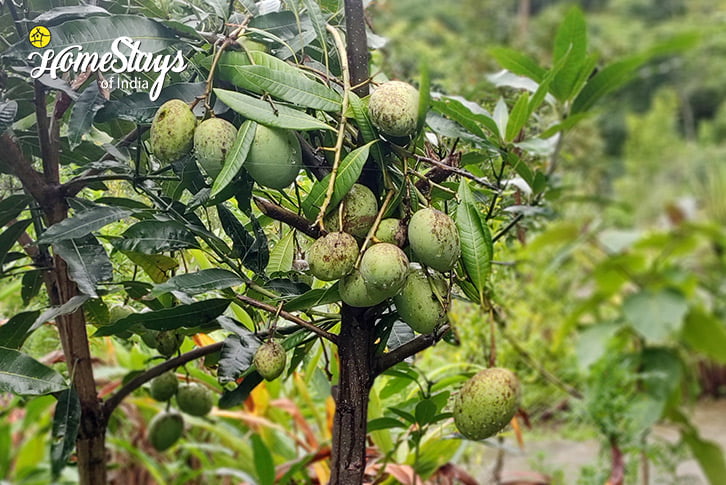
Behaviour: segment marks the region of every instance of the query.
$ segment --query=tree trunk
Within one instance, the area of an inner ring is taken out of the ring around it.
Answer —
[[[342,312],[342,321],[338,344],[338,351],[340,371],[333,428],[331,478],[330,485],[357,485],[362,483],[366,464],[366,447],[368,398],[373,381],[374,333],[373,322],[366,319],[366,309],[354,308],[344,304]]]

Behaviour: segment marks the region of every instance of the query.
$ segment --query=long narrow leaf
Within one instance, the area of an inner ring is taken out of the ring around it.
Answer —
[[[16,350],[0,347],[0,391],[21,395],[44,395],[64,390],[68,387],[63,378],[58,372],[27,355]]]
[[[243,165],[246,159],[253,141],[257,125],[255,121],[247,120],[240,126],[234,143],[227,155],[221,171],[215,180],[211,191],[210,198],[213,198],[225,189],[233,180],[239,172]]]
[[[486,281],[490,272],[493,250],[492,239],[487,225],[483,222],[466,181],[462,178],[458,192],[461,202],[457,210],[456,222],[461,242],[462,261],[472,283],[478,292],[480,302],[483,301]]]
[[[63,220],[51,226],[42,233],[38,241],[39,244],[48,244],[69,239],[81,238],[110,224],[130,215],[132,211],[126,209],[115,207],[106,207],[102,206],[88,209],[78,212],[72,217]]]

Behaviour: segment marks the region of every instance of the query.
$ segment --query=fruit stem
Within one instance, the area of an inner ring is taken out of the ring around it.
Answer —
[[[364,241],[358,256],[355,266],[357,268],[359,267],[362,257],[370,242],[374,236],[379,226],[385,212],[389,204],[392,199],[394,194],[394,190],[388,190],[387,194],[382,204],[380,209],[377,214],[373,224],[368,233]]]

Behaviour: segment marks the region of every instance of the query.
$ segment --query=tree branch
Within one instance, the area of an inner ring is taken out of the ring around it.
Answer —
[[[38,81],[34,81],[34,89],[36,118],[37,130],[40,143],[43,171],[45,179],[48,184],[59,184],[60,180],[59,168],[60,164],[59,158],[60,154],[58,147],[58,134],[56,128],[51,131],[46,104],[45,87]],[[54,124],[57,129],[58,124]]]
[[[366,24],[362,0],[345,0],[345,16],[347,40],[347,53],[348,63],[350,67],[350,84],[356,87],[352,90],[356,95],[362,98],[368,95],[369,89],[367,82],[369,77],[369,55],[367,45]]]
[[[301,153],[304,166],[308,167],[317,180],[321,180],[330,173],[330,167],[324,157],[317,154],[312,146],[300,134],[296,133],[302,149]]]
[[[198,348],[174,358],[166,361],[142,373],[135,377],[123,386],[113,395],[104,402],[103,407],[105,420],[107,420],[116,408],[123,400],[127,396],[147,382],[156,377],[168,371],[192,361],[221,350],[224,342],[218,342],[213,344]]]
[[[20,179],[24,187],[42,206],[46,200],[46,183],[42,174],[34,169],[30,161],[23,154],[15,138],[6,132],[0,136],[0,164],[2,166]]]
[[[244,295],[236,295],[236,297],[239,301],[249,305],[277,315],[287,320],[311,331],[321,337],[326,339],[335,344],[338,342],[338,336],[316,326],[310,322],[304,320],[284,310],[280,310],[276,307],[259,301]]]
[[[451,328],[450,324],[445,324],[431,334],[420,335],[412,340],[388,353],[382,355],[377,359],[374,370],[377,375],[398,363],[434,345],[444,337]]]
[[[321,229],[305,218],[291,211],[261,197],[253,196],[253,200],[262,213],[271,218],[282,222],[302,232],[312,238],[316,239],[328,233]]]

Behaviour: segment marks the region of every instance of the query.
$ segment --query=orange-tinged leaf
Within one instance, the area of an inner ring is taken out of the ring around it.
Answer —
[[[255,387],[250,394],[253,406],[252,412],[257,415],[262,416],[266,414],[269,407],[270,401],[270,396],[266,385],[264,383]]]
[[[282,398],[271,401],[270,405],[286,412],[291,415],[296,425],[302,432],[308,445],[307,448],[310,450],[315,450],[320,446],[313,430],[303,416],[301,411],[295,403],[288,399]]]
[[[317,461],[312,464],[313,470],[318,479],[318,483],[329,483],[330,479],[330,470],[328,464],[325,462]]]
[[[520,449],[524,449],[524,444],[522,431],[518,420],[516,414],[512,419],[510,423],[514,431]]]
[[[327,430],[326,438],[328,439],[332,438],[334,418],[336,407],[335,402],[332,396],[328,396],[326,400],[326,407],[327,427],[326,432]]]
[[[198,333],[193,336],[192,339],[197,347],[202,347],[216,343],[217,342],[208,335],[204,333]]]

